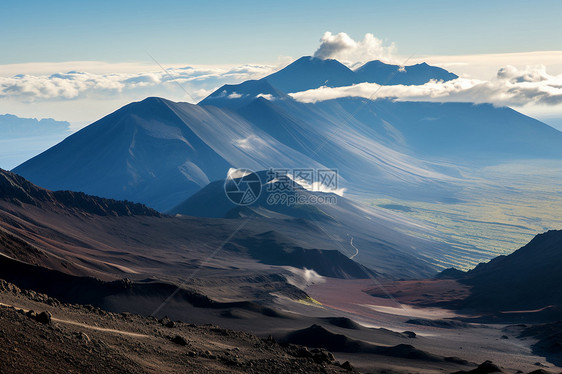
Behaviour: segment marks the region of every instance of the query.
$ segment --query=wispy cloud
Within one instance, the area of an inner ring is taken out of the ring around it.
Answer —
[[[376,59],[388,61],[391,60],[393,54],[396,53],[396,47],[394,43],[385,45],[384,41],[376,37],[370,33],[365,34],[364,39],[357,42],[347,34],[342,32],[334,35],[330,32],[326,32],[322,37],[320,41],[320,45],[314,54],[314,57],[325,59],[336,59],[347,63],[368,62]]]
[[[326,87],[290,94],[295,99],[302,102],[315,102],[347,97],[359,97],[375,99],[380,98],[388,98],[405,101],[461,102],[486,103],[491,103],[504,106],[547,105],[555,105],[562,104],[562,75],[556,76],[548,74],[544,66],[537,66],[518,69],[512,66],[506,66],[498,71],[495,77],[487,81],[475,79],[460,78],[446,82],[431,81],[423,85],[413,86],[400,85],[390,86],[381,86],[377,84],[363,83],[351,86],[334,88]]]

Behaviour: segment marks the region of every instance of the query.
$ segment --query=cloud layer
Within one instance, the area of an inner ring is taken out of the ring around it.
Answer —
[[[149,96],[153,88],[160,86],[174,90],[178,90],[178,84],[190,93],[197,101],[204,97],[220,85],[227,83],[240,82],[250,79],[260,78],[274,71],[275,66],[259,65],[246,65],[228,68],[196,68],[190,67],[178,68],[156,71],[128,73],[94,73],[74,71],[45,75],[20,74],[10,77],[0,77],[0,99],[7,98],[30,102],[49,100],[70,100],[82,98],[100,98],[133,92],[145,92]]]
[[[325,59],[336,59],[342,62],[352,63],[361,62],[366,62],[374,60],[382,60],[387,61],[391,60],[392,56],[396,51],[396,47],[394,43],[387,45],[380,39],[376,38],[373,34],[367,33],[362,41],[355,41],[347,34],[342,32],[334,35],[330,32],[326,32],[320,40],[321,44],[314,54],[314,57]]]
[[[148,96],[159,96],[178,101],[199,101],[224,84],[236,84],[251,79],[259,79],[281,68],[294,59],[288,57],[279,60],[277,64],[265,65],[256,64],[237,66],[206,66],[184,67],[180,65],[169,66],[165,72],[154,64],[138,63],[108,63],[92,61],[17,64],[0,66],[0,113],[12,113],[27,117],[51,117],[69,120],[78,128],[132,101],[141,100]],[[350,96],[369,98],[394,98],[398,100],[427,101],[459,101],[480,103],[484,102],[512,106],[534,116],[548,112],[551,117],[562,115],[562,93],[562,51],[541,51],[543,52],[456,56],[436,56],[414,57],[409,63],[424,62],[444,67],[462,77],[449,82],[430,82],[422,86],[380,86],[376,84],[359,84],[354,86],[337,88],[324,88],[293,94],[295,99],[306,102],[312,102]],[[345,33],[334,34],[325,32],[314,55],[320,58],[335,58],[351,67],[375,59],[401,64],[404,60],[396,55],[396,46],[392,43],[387,43],[371,34],[366,34],[362,40],[354,40]],[[536,63],[546,64],[550,73],[541,65]],[[270,95],[260,95],[271,100]],[[516,68],[507,64],[519,64]]]
[[[392,86],[381,86],[377,84],[363,83],[351,86],[334,88],[326,87],[291,94],[292,97],[299,101],[308,103],[346,97],[361,97],[371,99],[388,98],[405,101],[461,102],[490,103],[503,106],[548,105],[555,105],[562,104],[562,75],[554,76],[547,73],[545,66],[537,66],[518,69],[512,66],[508,66],[500,69],[495,77],[488,81],[474,79],[460,78],[446,82],[431,81],[423,85],[413,86],[400,85]]]

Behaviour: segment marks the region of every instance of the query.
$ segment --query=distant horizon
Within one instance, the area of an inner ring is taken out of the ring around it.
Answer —
[[[0,70],[9,74],[22,67],[25,75],[37,74],[36,77],[51,77],[66,72],[85,71],[95,71],[94,76],[114,75],[120,73],[126,76],[147,75],[146,71],[152,69],[155,73],[166,76],[172,70],[190,69],[207,73],[209,81],[219,81],[209,89],[191,90],[189,85],[184,81],[177,85],[173,80],[167,83],[167,87],[157,83],[150,89],[144,89],[140,92],[131,92],[125,95],[121,92],[115,97],[93,97],[57,98],[26,100],[11,100],[9,96],[0,97],[0,114],[12,114],[21,118],[42,119],[52,119],[70,122],[73,133],[131,102],[139,101],[151,96],[160,97],[173,101],[197,103],[224,84],[237,84],[249,79],[260,79],[270,73],[280,70],[300,58],[312,56],[313,52],[294,59],[286,59],[274,65],[254,65],[232,66],[224,65],[202,66],[168,65],[160,67],[154,62],[155,67],[148,64],[112,64],[103,62],[81,61],[58,63],[32,63],[21,65],[12,65],[7,69]],[[435,56],[423,58],[410,57],[404,60],[408,66],[424,63],[444,68],[453,73],[470,77],[477,75],[484,76],[494,71],[494,64],[513,58],[513,54],[493,54],[481,56]],[[522,107],[507,105],[520,112],[539,120],[562,132],[562,105],[544,106],[526,106]],[[555,70],[562,69],[562,51],[558,52],[539,52],[516,56],[531,61],[541,59],[547,54],[551,55],[551,61],[560,56],[560,64],[551,65]],[[353,70],[373,60],[355,63],[339,59],[335,57],[329,57],[346,65]],[[385,58],[377,59],[388,64],[400,65],[395,55],[391,61]],[[454,62],[462,58],[473,63]],[[207,83],[204,76],[199,82]]]
[[[79,128],[130,102],[149,96],[160,96],[176,101],[198,101],[224,84],[235,84],[265,76],[302,56],[331,57],[351,66],[376,59],[400,65],[409,65],[422,62],[442,67],[466,79],[487,82],[500,94],[494,82],[499,71],[512,66],[523,74],[548,81],[545,87],[535,80],[533,88],[551,96],[538,105],[536,96],[518,98],[512,102],[491,102],[510,107],[562,129],[562,106],[559,101],[562,78],[562,30],[558,25],[558,16],[562,11],[562,3],[546,0],[534,2],[531,8],[526,1],[474,1],[469,4],[439,0],[421,2],[409,0],[398,3],[387,1],[362,1],[346,4],[335,1],[285,2],[275,5],[248,0],[234,3],[166,1],[156,4],[143,0],[134,3],[101,1],[92,4],[58,1],[54,4],[34,0],[23,3],[4,4],[5,17],[0,25],[3,52],[0,56],[0,112],[31,118],[52,118],[71,122],[74,128]]]

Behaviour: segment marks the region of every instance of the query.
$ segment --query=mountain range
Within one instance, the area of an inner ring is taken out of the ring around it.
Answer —
[[[477,365],[451,354],[453,344],[478,344],[490,338],[485,355],[498,359],[506,354],[504,341],[513,329],[524,328],[524,336],[538,336],[541,340],[533,349],[534,354],[559,363],[559,337],[551,334],[551,325],[498,327],[454,320],[412,319],[383,309],[408,311],[407,306],[388,307],[408,293],[394,295],[390,282],[418,285],[426,283],[456,282],[469,285],[468,296],[448,305],[466,313],[468,308],[479,313],[478,322],[509,311],[525,322],[534,317],[549,322],[559,316],[560,296],[550,285],[559,281],[561,231],[552,231],[538,236],[526,246],[510,255],[499,257],[468,272],[449,270],[438,275],[438,279],[423,279],[423,261],[400,252],[409,238],[404,232],[400,238],[405,241],[392,248],[393,227],[383,227],[372,235],[388,245],[374,256],[377,270],[362,265],[342,252],[342,247],[328,250],[327,245],[339,240],[321,236],[338,235],[337,228],[349,225],[348,219],[359,220],[359,207],[344,199],[337,208],[326,209],[324,219],[305,220],[299,207],[280,210],[261,202],[245,210],[218,200],[213,216],[228,215],[228,219],[164,215],[142,205],[66,191],[52,192],[36,186],[15,174],[0,169],[0,271],[2,278],[16,285],[0,280],[0,295],[4,304],[51,310],[54,322],[66,331],[66,323],[86,330],[90,336],[97,332],[119,334],[119,330],[107,328],[112,320],[138,321],[140,317],[130,314],[156,315],[137,325],[128,324],[126,336],[145,339],[147,330],[138,329],[151,321],[165,327],[158,344],[165,344],[168,335],[186,324],[172,319],[207,325],[226,337],[249,335],[220,328],[214,324],[276,337],[264,341],[306,351],[293,344],[328,349],[355,362],[376,358],[377,366],[396,360],[400,367],[463,368]],[[177,210],[199,209],[214,199],[218,183],[212,183],[180,206]],[[333,314],[366,317],[393,324],[395,330],[369,327]],[[98,317],[91,327],[85,324],[84,314],[61,318],[64,309],[78,311],[84,309]],[[395,274],[417,278],[410,281],[394,281],[381,271],[384,266]],[[374,292],[368,285],[387,296],[364,299],[355,294],[355,288],[360,287],[361,294]],[[319,302],[308,295],[309,288],[330,290]],[[354,308],[366,308],[371,313],[353,313],[341,299],[353,299]],[[382,300],[383,313],[368,309],[375,300]],[[436,291],[444,298],[457,295],[439,286]],[[40,313],[23,310],[20,318],[34,317]],[[417,331],[399,332],[405,323]],[[527,368],[538,358],[525,356]],[[327,230],[319,235],[317,223],[324,224]],[[476,354],[462,350],[461,357],[472,357]],[[428,294],[416,293],[416,300],[427,298]],[[358,248],[370,252],[363,241]],[[538,310],[516,310],[531,307],[543,307]],[[505,323],[507,317],[503,317],[492,321]],[[187,346],[195,344],[191,333]],[[420,313],[424,308],[416,308],[410,313]],[[401,322],[388,322],[389,316]],[[513,354],[522,359],[519,350]],[[440,313],[438,308],[427,313]],[[82,303],[84,307],[68,303]]]
[[[70,123],[63,121],[59,121],[44,118],[40,120],[33,118],[23,118],[9,114],[0,114],[0,168],[10,169],[16,166],[51,147],[64,139],[71,134]]]
[[[509,332],[520,327],[477,323],[560,319],[562,300],[554,285],[560,283],[561,231],[547,231],[510,255],[497,257],[469,271],[441,270],[469,257],[472,264],[490,254],[479,248],[455,245],[467,235],[461,231],[446,235],[437,225],[415,219],[387,206],[409,209],[403,205],[374,203],[374,198],[389,197],[428,204],[414,207],[419,215],[431,214],[431,203],[450,204],[455,214],[438,217],[453,228],[449,220],[461,222],[467,204],[457,204],[459,196],[490,198],[473,186],[502,182],[477,176],[480,169],[506,164],[562,159],[562,133],[508,108],[462,103],[431,103],[345,98],[309,104],[296,101],[290,93],[325,86],[337,87],[365,82],[384,84],[423,84],[430,80],[454,80],[457,75],[425,64],[401,67],[373,61],[353,71],[337,61],[304,57],[264,79],[223,86],[196,105],[152,97],[126,105],[10,171],[0,170],[0,278],[34,291],[22,291],[0,279],[2,305],[50,306],[55,331],[72,347],[79,338],[82,346],[94,351],[103,345],[96,334],[116,334],[140,340],[150,337],[156,346],[171,343],[180,355],[206,365],[213,358],[234,367],[240,364],[235,348],[226,348],[219,358],[209,351],[195,350],[193,340],[180,337],[178,327],[193,328],[171,319],[200,323],[222,337],[243,336],[213,324],[257,333],[268,339],[243,335],[255,347],[281,347],[313,362],[321,356],[334,361],[327,352],[310,351],[295,344],[331,349],[369,369],[397,372],[458,370],[476,366],[482,355],[492,355],[504,364],[536,368],[537,358]],[[294,203],[277,202],[268,174],[273,170],[327,170],[337,175],[337,185],[311,184],[295,177],[283,196]],[[248,182],[235,168],[251,169],[260,182],[250,193],[256,200],[245,206],[228,199]],[[32,311],[6,313],[3,306],[0,311],[15,321],[39,322],[38,314]],[[512,199],[521,193],[520,183],[503,187],[501,198]],[[70,324],[95,336],[69,335],[57,324]],[[493,372],[500,368],[486,361],[472,372]],[[543,339],[557,351],[559,337]],[[117,330],[116,321],[128,321],[126,332]],[[89,304],[81,316],[79,307],[62,303]],[[3,341],[0,351],[18,352]],[[487,216],[488,224],[506,226]],[[475,231],[474,239],[484,241],[484,235]],[[14,330],[3,320],[2,331]],[[142,348],[144,343],[134,343],[136,353]],[[145,319],[129,314],[152,315]],[[401,331],[409,325],[416,331]]]
[[[441,68],[428,65],[424,63],[404,67],[384,63],[378,60],[371,61],[354,70],[334,59],[321,59],[308,56],[303,56],[283,69],[264,78],[272,85],[286,93],[300,92],[324,86],[331,87],[342,87],[364,82],[385,85],[423,85],[431,80],[448,81],[459,77]]]
[[[558,308],[557,314],[562,310],[562,294],[548,286],[559,283],[562,269],[562,230],[550,230],[535,237],[527,244],[509,255],[497,257],[486,263],[482,263],[466,273],[456,273],[453,277],[463,283],[471,286],[471,294],[463,303],[463,307],[482,310],[523,311],[534,311],[552,307]]]
[[[23,118],[9,114],[0,114],[0,131],[2,134],[3,138],[13,138],[52,135],[67,134],[70,130],[70,123],[63,121],[57,121],[51,118],[44,118],[39,120],[34,118]]]
[[[447,238],[430,225],[411,222],[398,213],[389,218],[390,212],[371,208],[366,215],[363,201],[379,197],[414,201],[453,202],[466,198],[476,180],[472,173],[486,166],[529,160],[562,160],[562,133],[540,122],[510,109],[485,104],[404,102],[345,98],[309,104],[297,101],[270,82],[271,76],[266,78],[222,87],[196,105],[157,98],[149,98],[125,106],[79,131],[55,146],[15,168],[15,172],[37,185],[52,190],[71,190],[110,199],[138,202],[158,211],[219,218],[270,217],[281,214],[282,218],[317,220],[322,225],[328,225],[322,218],[338,213],[338,218],[329,224],[338,242],[352,254],[357,250],[357,261],[378,273],[410,277],[416,274],[429,274],[433,266],[455,266],[460,263],[476,263],[486,258],[482,253],[485,249],[466,250],[453,245],[458,239],[453,235]],[[245,168],[260,172],[272,168],[293,169],[337,170],[337,192],[351,199],[339,199],[342,206],[308,207],[304,218],[298,209],[273,212],[263,208],[237,209],[220,203],[225,198],[221,183],[231,168]],[[326,77],[346,67],[336,61],[302,58],[275,74],[284,75],[283,82],[300,82],[299,73],[307,75],[309,70]],[[377,261],[377,257],[396,250],[403,256],[393,266],[391,261]],[[416,264],[410,273],[403,265],[409,255]],[[424,65],[426,72],[442,72]],[[351,237],[359,250],[350,248]],[[365,66],[374,69],[376,62]]]
[[[270,168],[326,168],[338,170],[341,186],[354,196],[383,196],[437,201],[454,198],[463,180],[459,167],[488,165],[523,159],[562,159],[562,133],[542,123],[507,108],[459,103],[417,103],[347,98],[311,104],[299,103],[283,92],[290,91],[283,83],[302,84],[301,74],[311,79],[307,85],[317,86],[335,74],[343,80],[354,72],[335,60],[322,60],[304,57],[278,72],[261,80],[223,86],[196,105],[153,98],[130,104],[103,118],[66,139],[61,143],[17,167],[13,171],[46,188],[74,190],[105,197],[139,202],[161,211],[169,210],[212,181],[224,178],[230,167],[263,170]],[[424,64],[420,69],[437,80],[443,78],[439,70]],[[366,74],[380,64],[372,62],[359,69]]]
[[[176,216],[164,215],[141,204],[107,199],[69,191],[49,191],[34,185],[18,175],[0,169],[0,238],[3,278],[31,288],[41,287],[34,280],[45,283],[31,273],[48,275],[52,271],[72,276],[88,276],[110,281],[126,276],[136,281],[154,279],[172,284],[186,279],[185,269],[197,269],[199,276],[198,287],[212,292],[216,279],[228,279],[230,292],[239,298],[260,301],[268,300],[270,292],[293,294],[294,270],[287,269],[313,270],[318,276],[339,279],[378,279],[389,281],[407,278],[418,279],[434,276],[438,268],[430,263],[437,255],[434,251],[439,248],[446,253],[449,248],[435,241],[420,239],[410,233],[418,229],[416,223],[382,210],[365,209],[343,198],[335,206],[297,205],[291,207],[268,204],[266,190],[255,205],[245,208],[232,204],[222,192],[222,182],[213,182],[173,210]],[[435,276],[436,282],[445,281],[445,287],[450,287],[448,279],[470,287],[469,294],[444,304],[454,308],[488,313],[496,311],[530,312],[531,317],[546,308],[562,308],[560,294],[544,286],[558,282],[562,264],[560,253],[562,238],[561,231],[553,230],[537,236],[522,248],[507,256],[500,256],[467,272],[449,269]],[[256,275],[268,282],[275,278],[264,294],[262,282],[255,280]],[[222,250],[219,257],[208,259],[209,251]],[[423,288],[423,282],[399,280],[398,284],[418,284]],[[309,192],[298,187],[298,193],[328,195],[321,192]],[[429,288],[419,302],[436,290]],[[214,206],[212,211],[201,212],[213,202]],[[229,243],[225,244],[223,239],[230,235]],[[208,217],[184,216],[184,213]],[[56,292],[49,287],[42,291]],[[386,288],[393,294],[392,285]]]
[[[3,254],[15,259],[76,275],[88,275],[108,279],[126,275],[135,278],[154,276],[171,280],[181,278],[186,269],[202,267],[199,272],[220,272],[226,278],[247,277],[247,272],[291,274],[284,267],[313,270],[322,276],[349,278],[368,278],[373,276],[387,278],[430,276],[438,270],[424,255],[410,248],[414,246],[427,251],[446,250],[446,246],[431,240],[417,238],[412,233],[420,229],[415,222],[406,220],[390,212],[362,211],[349,201],[328,209],[329,219],[316,223],[313,217],[291,214],[290,209],[266,219],[260,215],[207,218],[164,215],[141,204],[107,199],[69,191],[52,192],[36,186],[17,175],[0,169],[0,221],[5,243],[13,242]],[[355,235],[362,248],[361,259],[367,267],[350,258],[354,251],[349,235]],[[203,261],[215,249],[222,250],[221,256],[206,266]],[[320,214],[325,214],[313,206],[292,209]],[[355,227],[351,222],[366,214],[370,217]],[[231,233],[235,234],[223,249],[222,243]],[[212,199],[218,200],[225,193],[221,193]]]

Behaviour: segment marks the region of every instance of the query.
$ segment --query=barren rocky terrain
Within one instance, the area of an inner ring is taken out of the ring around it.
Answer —
[[[326,350],[312,349],[290,344],[280,345],[272,339],[262,339],[250,334],[221,328],[213,325],[195,325],[171,320],[167,318],[158,319],[126,313],[110,313],[94,307],[66,304],[42,294],[23,290],[0,279],[0,373],[47,373],[51,372],[84,373],[176,373],[180,372],[201,373],[289,373],[341,373],[354,371],[348,363],[340,363]]]

